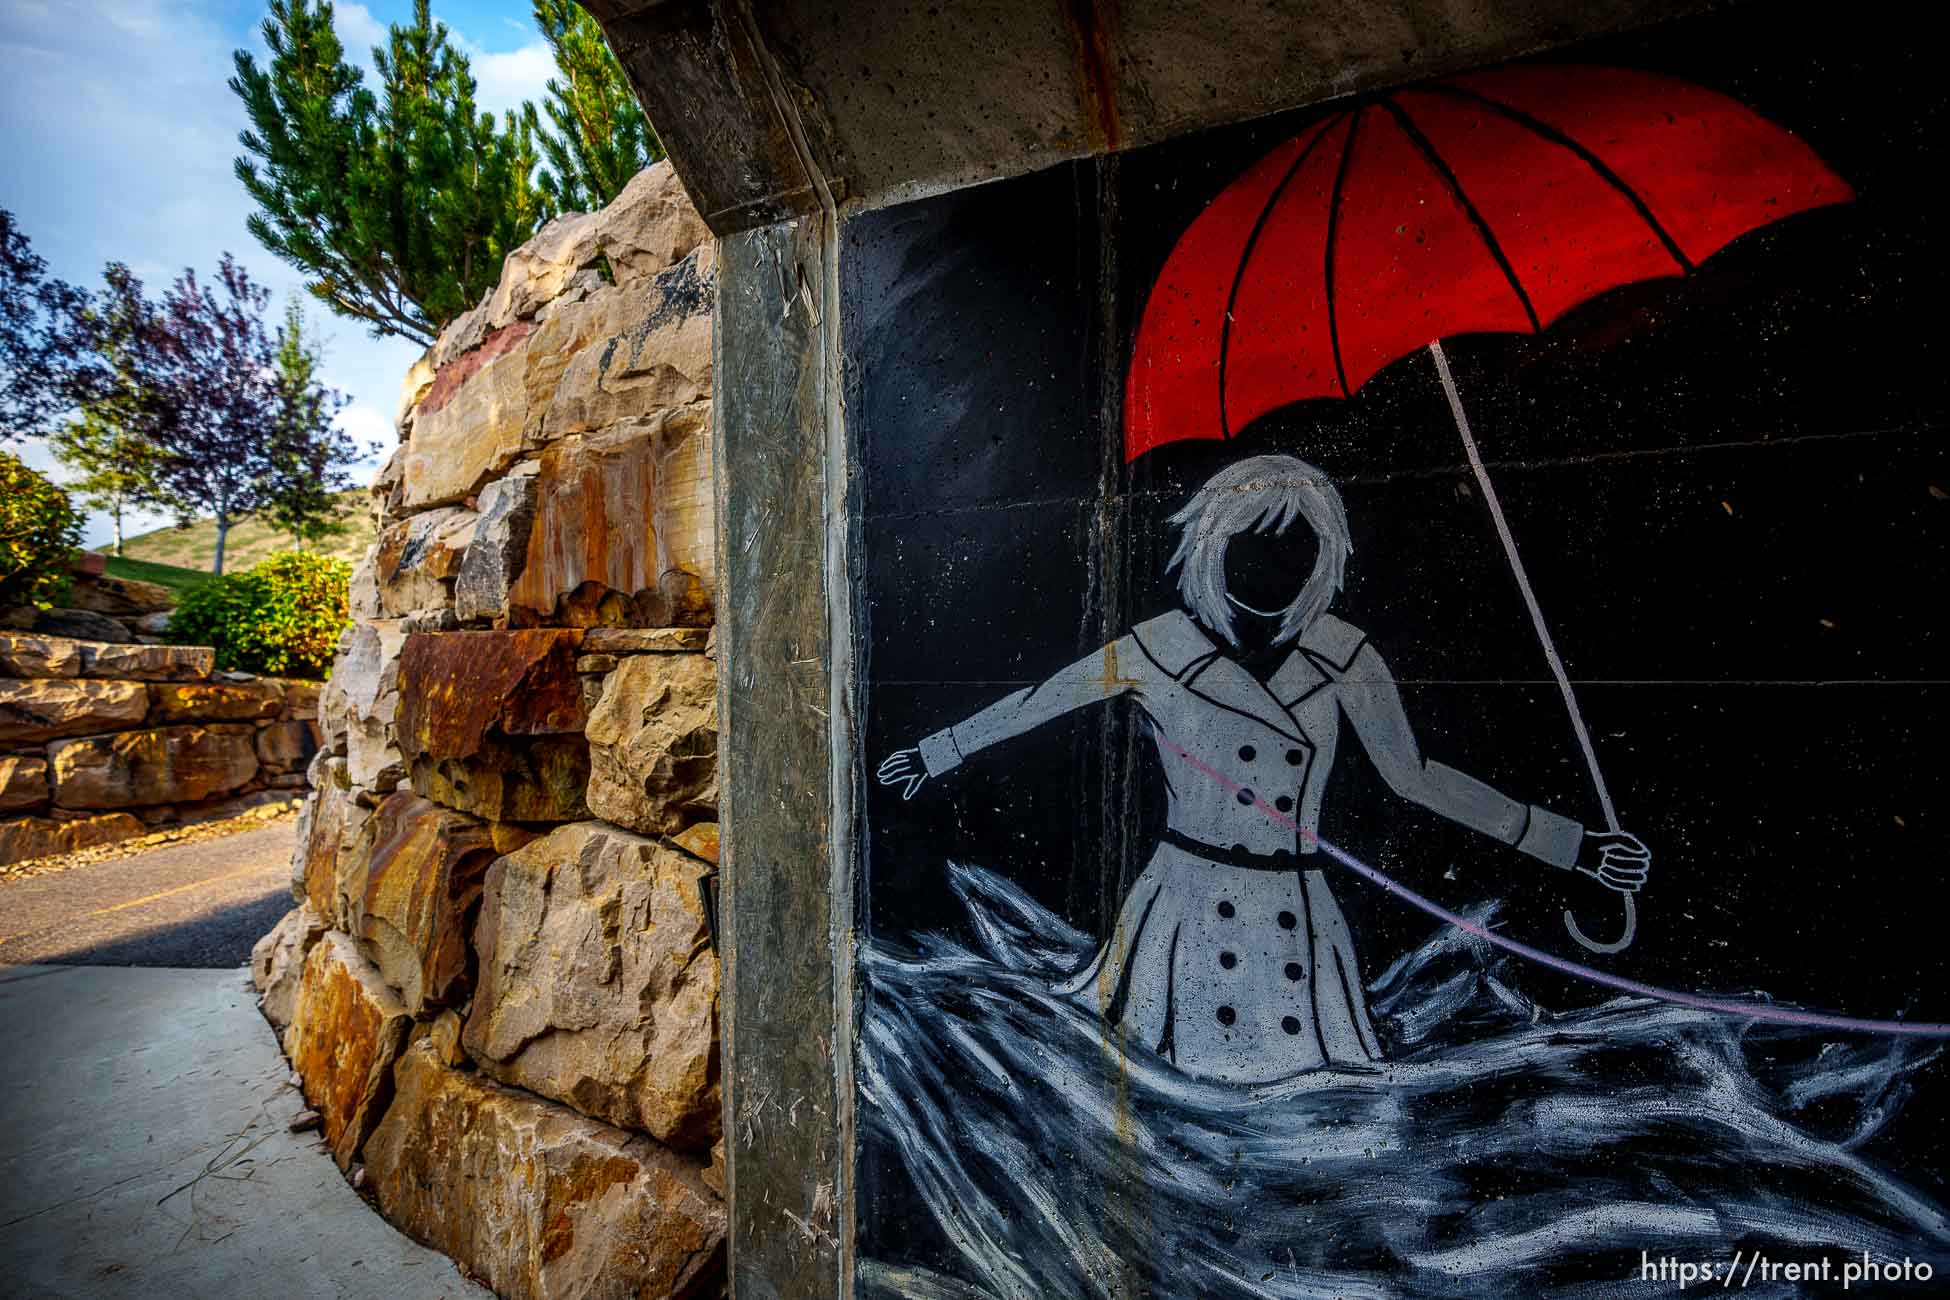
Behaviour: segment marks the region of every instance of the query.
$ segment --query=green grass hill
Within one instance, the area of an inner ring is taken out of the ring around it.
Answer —
[[[184,570],[191,576],[207,575],[214,554],[215,530],[212,520],[198,519],[186,527],[169,526],[125,540],[123,555],[118,563],[110,547],[99,548],[111,555],[111,572],[121,576],[158,582],[180,589]],[[340,494],[340,521],[346,531],[307,548],[356,563],[374,538],[366,506],[366,489],[356,488]],[[226,545],[225,572],[241,572],[273,552],[293,548],[292,540],[258,519],[248,519],[232,527]],[[143,567],[158,568],[161,572],[142,572]]]

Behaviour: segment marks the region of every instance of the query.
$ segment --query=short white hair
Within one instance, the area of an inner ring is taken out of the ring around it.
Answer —
[[[1291,455],[1262,455],[1241,460],[1214,475],[1170,521],[1182,531],[1166,572],[1177,571],[1179,594],[1193,616],[1237,648],[1239,641],[1227,588],[1225,562],[1228,544],[1241,533],[1284,533],[1296,518],[1307,522],[1320,544],[1313,570],[1300,592],[1282,613],[1276,644],[1292,642],[1327,608],[1341,588],[1351,547],[1344,506],[1330,479],[1319,469]]]

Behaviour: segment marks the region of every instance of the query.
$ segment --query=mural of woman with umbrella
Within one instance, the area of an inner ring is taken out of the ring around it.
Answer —
[[[1148,621],[1050,678],[887,758],[878,779],[912,797],[927,779],[951,772],[969,756],[1086,705],[1134,695],[1164,766],[1170,805],[1164,837],[1095,958],[1059,987],[1190,1074],[1235,1082],[1261,1082],[1327,1066],[1362,1066],[1381,1057],[1349,928],[1317,861],[1323,799],[1344,719],[1393,791],[1557,868],[1576,868],[1624,893],[1638,890],[1647,877],[1650,852],[1627,832],[1592,832],[1547,809],[1515,800],[1450,766],[1422,757],[1388,665],[1363,633],[1327,609],[1343,582],[1351,546],[1342,501],[1323,473],[1295,457],[1267,455],[1245,459],[1216,474],[1172,520],[1180,535],[1171,563],[1185,608]]]
[[[1113,699],[1133,704],[1167,786],[1161,838],[1103,934],[1083,934],[1010,874],[967,862],[872,861],[867,879],[942,879],[960,908],[950,928],[872,933],[859,952],[862,1198],[885,1197],[881,1235],[862,1235],[862,1290],[871,1297],[1251,1297],[1603,1295],[1633,1289],[1641,1258],[1731,1256],[1736,1245],[1897,1258],[1950,1251],[1950,1216],[1860,1150],[1950,1024],[1868,1019],[1648,985],[1512,938],[1491,901],[1449,911],[1334,841],[1329,777],[1368,766],[1398,795],[1546,865],[1595,876],[1624,904],[1624,927],[1595,940],[1565,913],[1571,939],[1601,954],[1630,944],[1652,853],[1621,825],[1539,592],[1526,569],[1442,341],[1467,333],[1535,333],[1596,295],[1647,279],[1686,275],[1730,241],[1796,213],[1851,200],[1854,192],[1806,143],[1728,96],[1649,72],[1533,62],[1387,91],[1323,111],[1221,188],[1182,228],[1145,294],[1124,374],[1121,439],[1127,465],[1183,439],[1229,439],[1301,401],[1348,401],[1391,363],[1426,366],[1440,389],[1486,522],[1558,695],[1604,822],[1590,825],[1470,776],[1498,756],[1477,743],[1426,756],[1383,649],[1333,607],[1354,562],[1340,490],[1284,428],[1171,504],[1175,604],[1049,677],[976,708],[928,709],[941,680],[901,682],[902,724],[874,772],[906,818],[978,752],[1035,747],[1035,729]],[[1357,877],[1440,919],[1434,935],[1364,973],[1335,893]],[[1560,1013],[1529,997],[1510,955],[1626,996]],[[1827,1133],[1803,1116],[1853,1099],[1863,1116]],[[1509,873],[1525,893],[1570,877]],[[930,843],[925,814],[903,847]]]

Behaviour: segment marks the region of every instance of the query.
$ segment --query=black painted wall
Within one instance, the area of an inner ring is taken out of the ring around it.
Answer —
[[[1738,240],[1687,277],[1620,289],[1583,306],[1540,336],[1472,336],[1448,342],[1459,385],[1595,737],[1622,819],[1656,854],[1637,944],[1605,968],[1663,986],[1712,993],[1753,992],[1860,1016],[1950,1020],[1940,878],[1950,861],[1945,602],[1950,592],[1950,458],[1943,445],[1942,90],[1929,50],[1816,12],[1771,5],[1568,50],[1564,58],[1664,71],[1731,95],[1801,136],[1857,189],[1857,202],[1803,214]],[[1144,296],[1176,238],[1225,183],[1311,118],[1302,112],[859,216],[842,229],[848,425],[858,462],[855,552],[864,783],[881,759],[1172,607],[1165,519],[1218,466],[1262,450],[1290,451],[1339,481],[1354,532],[1348,585],[1335,610],[1368,632],[1394,665],[1425,752],[1593,825],[1600,819],[1565,714],[1467,468],[1427,355],[1405,357],[1348,400],[1305,403],[1264,418],[1233,442],[1178,443],[1123,464],[1121,377]],[[958,919],[939,870],[950,858],[998,869],[1082,929],[1100,935],[1162,824],[1158,771],[1123,705],[1083,712],[975,759],[912,802],[869,783],[859,865],[859,922],[870,936],[919,936]],[[1571,905],[1594,934],[1615,932],[1614,898],[1404,803],[1347,747],[1330,788],[1323,834],[1452,907],[1498,897],[1509,935],[1578,958],[1558,918]],[[893,1154],[863,1146],[857,1174],[862,1254],[945,1267],[948,1251],[915,1208]],[[1877,1148],[1912,1186],[1943,1192],[1943,1074],[1935,1069]],[[1434,922],[1356,881],[1335,879],[1369,975],[1429,934]],[[1537,970],[1529,989],[1557,1007],[1601,1001],[1601,991]]]

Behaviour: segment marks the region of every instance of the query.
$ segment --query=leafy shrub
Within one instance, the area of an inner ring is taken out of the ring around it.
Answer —
[[[31,604],[46,607],[66,591],[72,553],[79,544],[83,521],[65,491],[9,453],[0,452],[0,606]]]
[[[241,573],[216,578],[188,593],[171,617],[169,635],[177,643],[214,646],[218,668],[276,675],[321,679],[327,676],[337,640],[349,621],[349,565],[346,561],[301,551],[279,551]]]

